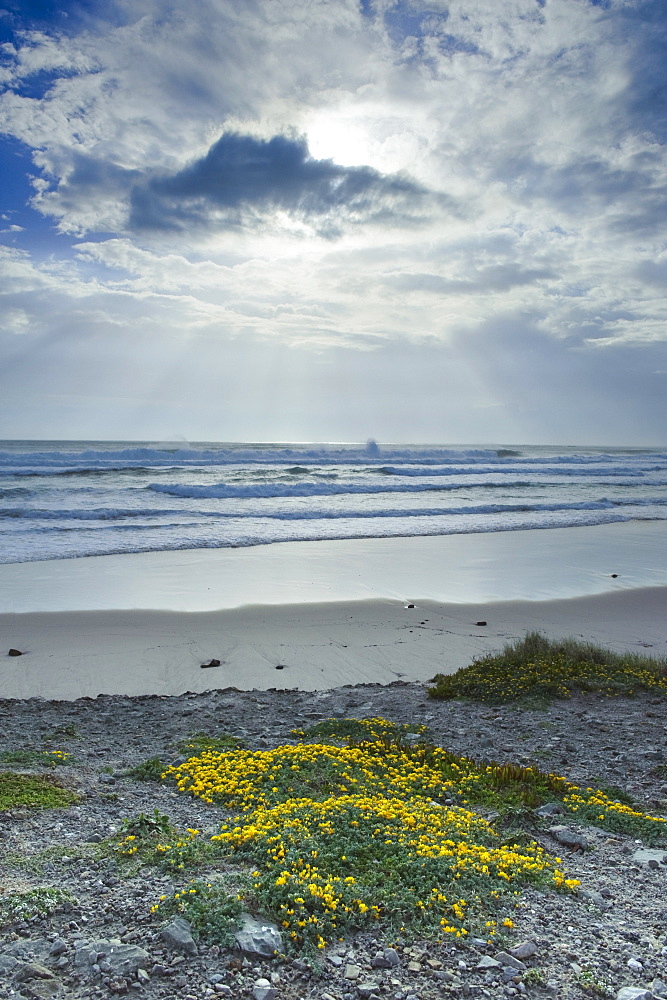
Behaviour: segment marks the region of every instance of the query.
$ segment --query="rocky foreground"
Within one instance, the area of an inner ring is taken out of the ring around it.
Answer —
[[[350,687],[324,692],[226,690],[178,697],[108,697],[72,702],[0,701],[2,750],[58,748],[72,753],[71,763],[57,770],[58,778],[82,796],[77,805],[54,811],[0,811],[0,895],[48,885],[69,889],[77,902],[61,904],[54,914],[0,928],[0,996],[100,998],[121,994],[158,998],[252,997],[256,1000],[356,1000],[360,997],[424,1000],[454,996],[617,997],[621,1000],[667,996],[667,851],[648,850],[631,838],[567,822],[575,835],[568,849],[546,823],[539,839],[546,848],[562,857],[567,875],[582,882],[577,896],[526,889],[513,916],[514,926],[500,943],[419,943],[403,946],[361,935],[323,953],[315,967],[301,958],[269,959],[243,951],[195,944],[183,923],[171,924],[150,911],[152,903],[188,880],[147,867],[130,869],[101,844],[127,818],[158,809],[179,825],[215,832],[224,811],[175,793],[172,786],[137,781],[123,772],[150,757],[174,760],[176,743],[198,731],[238,735],[254,750],[292,742],[291,730],[331,716],[384,717],[397,722],[427,723],[436,744],[475,759],[531,763],[585,785],[601,782],[627,790],[644,810],[667,815],[667,702],[645,695],[629,700],[584,695],[540,711],[430,701],[420,683]]]

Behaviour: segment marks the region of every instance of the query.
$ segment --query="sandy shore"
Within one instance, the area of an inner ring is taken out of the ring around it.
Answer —
[[[0,697],[65,699],[102,694],[175,694],[234,686],[241,689],[298,688],[302,690],[328,689],[347,684],[427,680],[438,671],[450,672],[534,628],[551,636],[576,635],[616,648],[667,655],[667,522],[630,522],[595,526],[468,535],[288,543],[248,548],[147,553],[2,565],[0,571],[0,651],[18,648],[22,657],[0,656]],[[219,667],[201,669],[211,659],[221,660]]]
[[[648,588],[554,601],[515,601],[480,604],[449,604],[422,600],[410,608],[400,601],[379,600],[313,604],[256,606],[212,612],[92,611],[0,615],[0,648],[16,647],[25,654],[19,657],[2,656],[0,698],[40,697],[67,700],[101,694],[174,694],[234,686],[241,689],[297,688],[303,690],[329,689],[349,684],[428,680],[435,672],[452,672],[478,656],[522,635],[527,629],[539,629],[551,637],[575,635],[619,649],[667,656],[667,588]],[[218,658],[220,666],[204,669],[200,664]]]

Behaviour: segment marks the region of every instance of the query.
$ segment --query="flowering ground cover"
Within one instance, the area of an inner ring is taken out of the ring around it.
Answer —
[[[525,700],[568,698],[575,691],[599,692],[612,696],[631,695],[640,690],[647,690],[667,695],[667,660],[631,654],[618,654],[598,646],[571,639],[552,641],[533,631],[517,643],[506,645],[500,653],[483,657],[450,675],[437,674],[431,681],[430,696],[436,699],[468,699],[494,704]]]
[[[266,750],[204,751],[165,772],[181,791],[230,810],[233,815],[208,842],[195,830],[169,837],[169,831],[125,832],[118,849],[131,857],[150,841],[150,861],[187,870],[197,861],[195,844],[207,844],[199,862],[213,850],[251,872],[227,910],[230,919],[239,904],[279,921],[289,945],[319,949],[355,930],[374,927],[390,938],[492,936],[505,924],[511,926],[510,912],[523,885],[530,883],[565,892],[576,889],[577,881],[567,878],[560,862],[534,840],[537,822],[532,809],[546,801],[557,801],[578,818],[641,835],[648,842],[665,835],[665,820],[643,814],[593,788],[582,789],[563,778],[514,765],[481,764],[430,744],[423,727],[398,726],[385,720],[330,720],[299,734],[301,742]],[[205,925],[203,914],[220,905],[220,884],[201,881],[155,903],[155,912],[182,913]],[[530,811],[533,829],[511,837],[504,833],[508,817]]]

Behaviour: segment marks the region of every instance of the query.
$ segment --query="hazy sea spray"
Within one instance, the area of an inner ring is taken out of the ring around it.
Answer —
[[[154,446],[124,442],[0,442],[0,562],[16,562],[118,552],[247,545],[287,540],[461,533],[541,528],[623,520],[667,518],[667,454],[664,450],[579,448],[390,446],[286,445],[217,444]]]

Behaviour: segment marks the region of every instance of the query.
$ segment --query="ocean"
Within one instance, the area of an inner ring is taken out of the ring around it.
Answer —
[[[523,446],[391,445],[370,441],[363,445],[338,444],[157,443],[79,441],[0,441],[0,563],[15,563],[121,553],[250,546],[287,541],[460,534],[601,524],[622,521],[667,519],[667,449]]]

